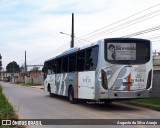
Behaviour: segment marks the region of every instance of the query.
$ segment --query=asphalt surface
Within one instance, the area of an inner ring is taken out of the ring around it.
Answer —
[[[68,98],[60,97],[51,97],[43,90],[38,88],[34,88],[17,85],[1,82],[1,84],[3,88],[3,92],[9,100],[14,107],[19,117],[19,119],[160,119],[160,112],[140,107],[136,107],[131,105],[127,105],[117,102],[119,103],[114,103],[106,105],[94,104],[88,104],[84,103],[76,104],[70,104],[67,99]],[[111,127],[122,128],[120,127],[126,128],[130,127],[135,128],[148,128],[155,127],[159,128],[159,126],[147,125],[127,125],[129,126],[116,125],[110,126],[112,125],[99,125],[101,126],[95,125],[55,125],[53,126],[29,126],[26,128],[39,128],[37,127],[44,128],[64,128],[62,127],[69,128],[104,128],[108,127],[113,128]]]

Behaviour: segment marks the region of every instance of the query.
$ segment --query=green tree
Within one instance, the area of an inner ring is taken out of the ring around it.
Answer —
[[[2,57],[0,53],[0,72],[2,69],[2,60],[1,62]]]
[[[16,72],[20,72],[20,68],[18,64],[14,61],[12,62],[10,62],[6,67],[7,72],[12,73]]]

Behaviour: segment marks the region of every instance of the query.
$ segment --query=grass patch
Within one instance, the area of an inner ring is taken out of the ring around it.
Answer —
[[[21,85],[26,86],[39,86],[40,84],[27,83],[27,84],[24,83]]]
[[[2,87],[0,84],[0,120],[4,119],[2,120],[9,119],[18,119],[18,117],[15,112],[14,109],[8,101],[5,96],[2,92]],[[16,128],[14,127],[21,128],[26,128],[22,126],[6,126],[8,127],[4,126],[1,126],[1,121],[0,124],[0,128]]]
[[[2,88],[0,84],[0,119],[7,119],[16,118],[15,113],[13,108],[4,95],[3,93],[2,95]]]
[[[151,98],[147,99],[140,99],[130,100],[129,102],[137,103],[142,104],[151,105],[155,105],[160,107],[160,98]]]
[[[22,82],[15,82],[15,84],[20,85],[25,84]]]
[[[35,84],[29,83],[25,84],[25,83],[22,85],[27,86],[35,86]]]
[[[147,99],[134,99],[126,102],[134,105],[136,105],[141,106],[156,110],[160,111],[160,98],[151,98]]]

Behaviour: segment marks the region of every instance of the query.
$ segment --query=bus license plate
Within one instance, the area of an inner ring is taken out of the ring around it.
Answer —
[[[132,82],[123,82],[123,86],[132,86],[133,85]]]

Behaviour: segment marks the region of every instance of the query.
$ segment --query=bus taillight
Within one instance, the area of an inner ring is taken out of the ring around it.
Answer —
[[[151,85],[152,75],[152,70],[150,70],[148,74],[148,77],[146,89],[149,89]]]
[[[101,70],[101,80],[102,86],[106,91],[108,88],[107,79],[107,75],[105,71],[102,69]]]

